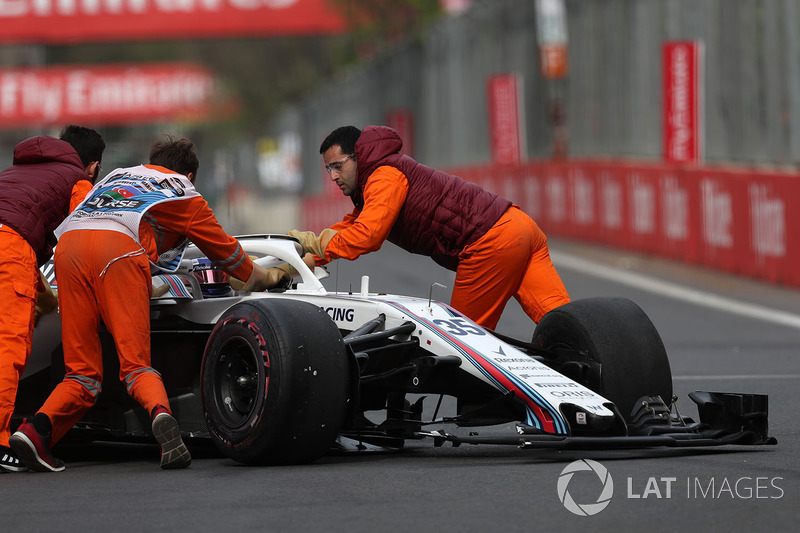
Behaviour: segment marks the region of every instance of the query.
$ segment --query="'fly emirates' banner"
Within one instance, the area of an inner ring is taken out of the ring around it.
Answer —
[[[103,42],[131,40],[275,35],[326,34],[341,32],[345,29],[344,22],[327,0],[0,0],[0,42],[53,44],[96,41]]]
[[[96,67],[65,67],[41,69],[0,69],[0,127],[61,124],[73,121],[108,124],[126,124],[167,120],[195,121],[204,118],[208,115],[216,93],[216,78],[202,67],[184,63],[160,63],[162,64],[123,65]]]

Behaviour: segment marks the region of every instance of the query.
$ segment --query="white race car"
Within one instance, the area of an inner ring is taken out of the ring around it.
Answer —
[[[162,374],[172,407],[186,439],[210,438],[225,455],[246,464],[308,463],[332,450],[401,449],[405,440],[430,438],[434,445],[470,443],[512,444],[522,448],[615,448],[776,443],[769,435],[766,395],[696,392],[690,395],[699,413],[698,421],[677,413],[667,352],[652,322],[634,302],[623,298],[593,298],[574,301],[548,313],[537,325],[530,342],[512,339],[481,327],[451,307],[432,299],[372,293],[366,275],[358,292],[328,292],[320,281],[325,269],[310,270],[301,259],[303,251],[296,239],[283,235],[239,236],[242,247],[264,267],[288,262],[300,272],[299,280],[279,289],[256,293],[236,292],[195,246],[188,249],[178,274],[155,276],[152,302],[152,364]],[[69,435],[101,440],[150,439],[148,416],[125,392],[117,377],[118,366],[112,338],[103,330],[105,381],[101,399]],[[20,386],[14,422],[33,414],[64,374],[58,315],[45,315],[35,330],[34,350]],[[487,436],[445,429],[494,425],[512,429]],[[438,416],[443,397],[454,397],[457,405],[453,416]],[[423,401],[432,394],[437,403],[432,415],[423,417]]]

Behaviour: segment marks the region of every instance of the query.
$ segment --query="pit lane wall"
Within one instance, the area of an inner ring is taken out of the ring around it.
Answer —
[[[447,170],[511,200],[532,216],[547,234],[661,256],[777,284],[800,288],[800,173],[787,171],[746,169],[734,167],[679,167],[656,164],[598,160],[572,160],[561,162],[533,161],[517,167],[473,166]],[[352,209],[352,203],[336,189],[328,189],[324,195],[304,198],[301,213],[302,227],[318,231],[332,224]]]

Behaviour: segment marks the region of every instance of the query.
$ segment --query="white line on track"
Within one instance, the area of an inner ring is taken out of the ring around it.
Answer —
[[[660,280],[629,271],[607,266],[563,252],[551,250],[550,254],[553,260],[558,266],[632,287],[649,292],[703,306],[729,313],[800,329],[800,315],[790,313],[750,303],[743,302]]]

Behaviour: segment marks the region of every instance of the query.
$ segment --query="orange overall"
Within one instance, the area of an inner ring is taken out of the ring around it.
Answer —
[[[3,370],[0,374],[0,445],[8,447],[10,438],[9,423],[13,412],[19,380],[27,363],[30,354],[34,322],[34,314],[39,276],[36,257],[32,248],[19,234],[4,224],[0,229],[0,250],[4,250],[0,264],[0,326],[0,358],[4,360]]]
[[[19,382],[31,352],[34,323],[34,313],[40,280],[36,256],[31,246],[15,231],[6,225],[0,225],[0,249],[2,253],[0,260],[0,328],[0,358],[4,363],[0,368],[0,420],[0,445],[8,447],[10,434],[9,424],[13,411]],[[92,185],[88,180],[81,180],[72,189],[70,200],[70,212],[85,198]]]
[[[515,296],[525,313],[537,324],[545,313],[570,301],[567,291],[551,260],[545,235],[534,221],[516,206],[511,206],[488,232],[461,252],[451,301],[451,305],[481,325],[490,329],[495,328],[510,297]]]
[[[111,230],[77,229],[63,233],[55,253],[56,273],[59,285],[66,377],[54,390],[39,411],[49,417],[53,426],[50,445],[57,443],[78,420],[94,405],[101,390],[103,378],[102,353],[98,332],[101,320],[114,338],[120,364],[120,378],[126,385],[128,393],[150,413],[159,404],[170,410],[169,403],[160,374],[151,367],[150,328],[150,297],[152,290],[149,258],[155,260],[159,252],[172,247],[186,236],[195,243],[212,259],[226,259],[241,253],[241,263],[230,273],[240,279],[248,279],[253,269],[253,262],[247,258],[236,240],[225,233],[202,196],[158,205],[148,211],[147,221],[143,220],[139,229],[141,245],[125,234]],[[157,237],[151,224],[156,224],[162,232]]]
[[[149,301],[151,286],[150,266],[147,255],[140,254],[115,261],[109,265],[112,260],[141,249],[138,243],[126,235],[112,231],[76,230],[62,235],[55,253],[61,312],[62,332],[66,377],[54,390],[39,411],[48,415],[53,424],[51,444],[58,442],[95,402],[102,388],[102,351],[98,334],[101,320],[114,338],[120,362],[120,378],[126,382],[129,394],[150,412],[157,404],[169,406],[160,375],[150,367],[150,342]]]
[[[513,296],[519,301],[524,311],[537,323],[547,311],[569,302],[569,297],[561,279],[551,261],[545,235],[532,219],[516,206],[511,206],[484,235],[461,251],[451,302],[452,306],[479,324],[490,329],[496,327],[507,301]],[[356,209],[329,229],[338,231],[326,245],[323,263],[337,258],[354,259],[362,255],[379,249],[388,236],[404,204],[408,191],[408,180],[402,172],[390,166],[381,166],[372,173],[364,188],[364,206],[362,210]]]

